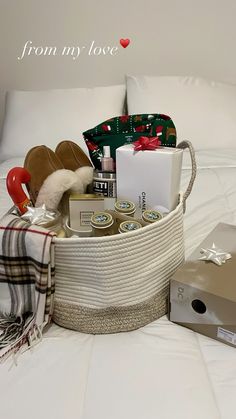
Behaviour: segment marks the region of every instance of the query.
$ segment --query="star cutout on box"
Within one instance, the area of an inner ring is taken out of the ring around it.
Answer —
[[[232,258],[231,254],[226,252],[219,248],[213,243],[211,248],[205,248],[207,249],[202,248],[200,252],[200,253],[204,255],[198,260],[210,261],[214,263],[219,266],[220,266],[226,262],[228,260]]]

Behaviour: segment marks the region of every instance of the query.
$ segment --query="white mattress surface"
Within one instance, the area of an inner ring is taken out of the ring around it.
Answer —
[[[0,401],[1,417],[5,419],[40,419],[44,418],[57,419],[212,419],[235,419],[235,410],[234,401],[236,394],[236,349],[195,333],[178,325],[173,324],[164,317],[134,332],[102,336],[93,336],[67,330],[52,324],[44,334],[42,342],[31,350],[24,353],[18,358],[17,368],[10,359],[0,367]],[[220,221],[236,224],[236,149],[229,150],[208,150],[197,153],[198,169],[197,179],[192,193],[187,202],[187,209],[185,220],[186,256],[190,255],[193,250],[216,225]],[[5,179],[7,171],[13,166],[20,165],[22,161],[13,159],[0,165],[0,216],[12,205],[5,189]],[[190,175],[189,160],[186,154],[182,176],[182,191],[186,186]]]

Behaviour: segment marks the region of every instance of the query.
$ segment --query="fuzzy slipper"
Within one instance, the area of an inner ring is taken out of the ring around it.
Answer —
[[[60,142],[56,148],[55,153],[63,164],[64,168],[70,170],[74,171],[81,167],[86,166],[92,166],[92,164],[87,156],[81,148],[75,143],[71,141],[67,140],[68,141],[64,141]]]
[[[93,168],[89,166],[85,167],[81,167],[74,172],[70,170],[65,169],[61,170],[57,170],[47,177],[44,182],[39,192],[35,206],[38,207],[44,204],[46,205],[46,208],[54,210],[59,209],[63,214],[68,212],[68,206],[65,202],[61,202],[63,195],[66,197],[65,201],[68,201],[68,195],[65,194],[67,192],[75,192],[80,194],[85,192],[88,185],[92,182],[93,176]],[[61,207],[58,205],[61,204]]]
[[[50,175],[57,170],[64,169],[64,167],[62,163],[56,154],[50,149],[44,145],[33,147],[27,154],[24,163],[24,168],[29,172],[31,176],[31,181],[26,185],[28,190],[32,204],[34,205],[37,199],[38,194],[46,178]]]

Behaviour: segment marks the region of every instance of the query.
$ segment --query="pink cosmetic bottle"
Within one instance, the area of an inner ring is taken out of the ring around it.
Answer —
[[[114,163],[113,159],[110,154],[110,146],[103,146],[103,156],[101,159],[101,163],[102,171],[113,172],[114,170]]]

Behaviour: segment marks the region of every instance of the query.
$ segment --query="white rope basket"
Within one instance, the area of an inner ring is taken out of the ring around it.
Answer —
[[[184,260],[183,216],[185,209],[185,202],[191,191],[196,174],[196,166],[193,148],[189,142],[183,142],[178,145],[179,148],[189,148],[192,161],[192,176],[187,190],[184,195],[180,195],[180,201],[176,209],[159,221],[135,231],[118,235],[100,237],[55,239],[55,251],[56,283],[53,318],[56,323],[64,327],[87,333],[112,333],[136,329],[158,318],[167,312],[167,301],[169,286],[169,279]]]

